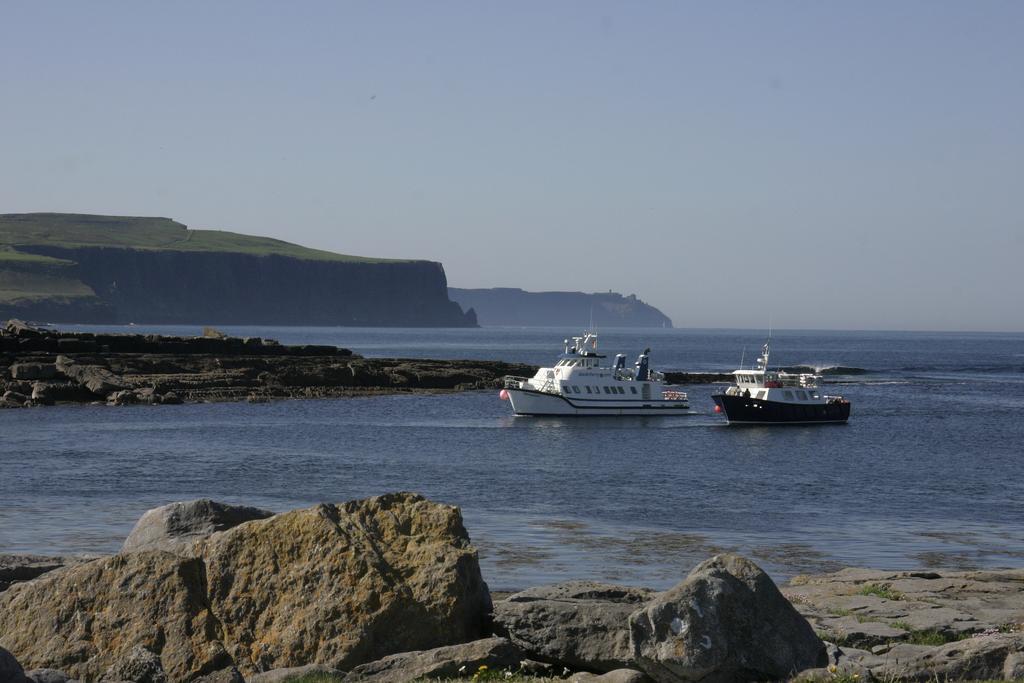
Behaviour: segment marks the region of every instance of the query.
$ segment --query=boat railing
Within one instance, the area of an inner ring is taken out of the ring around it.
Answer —
[[[529,378],[525,377],[508,375],[504,377],[504,388],[509,389],[521,389],[525,384],[529,382]]]
[[[504,388],[509,389],[526,389],[556,394],[560,393],[558,384],[554,379],[548,378],[539,387],[535,385],[532,378],[508,375],[504,377]]]
[[[804,388],[804,389],[817,387],[821,376],[806,373],[802,374],[780,373],[766,375],[764,385],[769,388],[780,388],[787,387]]]

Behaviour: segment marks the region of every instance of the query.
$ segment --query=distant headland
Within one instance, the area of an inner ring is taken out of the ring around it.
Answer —
[[[448,298],[445,271],[440,263],[423,260],[393,260],[357,257],[312,249],[274,239],[214,230],[192,230],[169,218],[50,213],[0,214],[0,320],[11,317],[52,322],[186,324],[198,322],[220,324],[445,327],[469,327],[477,325],[472,310],[465,313]]]
[[[448,287],[448,296],[465,310],[473,309],[480,326],[561,326],[568,325],[585,326],[590,322],[599,327],[672,327],[672,321],[658,309],[642,301],[633,294],[626,296],[614,292],[594,293],[549,291],[545,292],[529,292],[515,288],[466,289]]]

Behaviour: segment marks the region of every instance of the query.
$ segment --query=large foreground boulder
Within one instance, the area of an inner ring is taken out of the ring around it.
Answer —
[[[227,530],[245,522],[270,517],[275,513],[254,507],[230,505],[206,499],[176,502],[149,510],[139,519],[121,548],[121,553],[136,552],[147,550],[161,550],[186,554],[196,540],[207,537],[213,533]]]
[[[124,553],[41,576],[30,583],[16,584],[0,595],[0,644],[16,653],[24,666],[57,668],[81,679],[96,680],[144,648],[156,656],[169,681],[192,681],[233,666],[247,676],[260,671],[319,663],[343,670],[393,654],[480,639],[490,607],[489,594],[458,509],[405,493],[289,512],[243,524],[196,542],[190,558],[159,550]]]
[[[496,633],[506,637],[534,658],[574,670],[580,669],[603,672],[635,666],[629,638],[629,616],[654,595],[653,591],[585,581],[574,581],[555,585],[532,588],[512,595],[494,604],[494,628]]]
[[[221,617],[229,651],[243,674],[319,661],[343,670],[395,653],[466,642],[482,637],[491,601],[458,509],[405,493],[284,513],[209,537],[200,551],[205,560],[210,604]]]
[[[0,643],[17,653],[22,664],[30,669],[51,668],[66,672],[77,679],[99,680],[108,670],[138,658],[137,647],[145,648],[159,657],[161,667],[171,680],[184,681],[231,664],[219,637],[221,627],[206,601],[203,563],[198,559],[182,558],[158,551],[108,557],[48,574],[28,583],[16,584],[0,595]]]
[[[824,665],[826,661],[825,647],[806,621],[781,594],[770,578],[752,562],[737,555],[721,554],[698,565],[682,583],[653,599],[629,618],[633,654],[640,668],[658,682],[694,681],[712,683],[751,680],[783,680],[800,671]]]

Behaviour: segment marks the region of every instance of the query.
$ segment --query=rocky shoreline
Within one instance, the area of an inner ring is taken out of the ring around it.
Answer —
[[[205,337],[175,337],[155,335],[71,333],[36,327],[13,319],[0,328],[0,409],[65,404],[149,405],[233,401],[259,402],[282,399],[346,397],[387,393],[457,391],[498,388],[504,375],[533,376],[537,367],[525,364],[480,360],[366,359],[344,348],[312,345],[286,346],[267,338],[230,338],[211,330]],[[665,374],[669,382],[689,384],[728,380],[729,375],[678,372]]]
[[[0,331],[0,407],[24,407],[63,404],[159,404],[339,397],[402,392],[459,391],[497,387],[505,374],[534,373],[533,366],[496,361],[408,359],[367,359],[342,348],[330,346],[286,346],[269,339],[227,337],[212,331],[206,337],[174,337],[149,335],[70,333],[34,327],[18,321],[9,321]]]
[[[577,581],[533,588],[500,598],[490,593],[458,509],[407,492],[394,494],[279,513],[203,500],[174,503],[144,513],[117,555],[87,559],[0,556],[0,681],[7,683],[60,683],[84,681],[268,683],[274,681],[407,681],[431,679],[640,682],[781,680],[886,681],[1016,680],[1024,677],[1024,569],[977,572],[848,570],[795,578],[781,589],[749,559],[725,553],[704,561],[668,591]]]

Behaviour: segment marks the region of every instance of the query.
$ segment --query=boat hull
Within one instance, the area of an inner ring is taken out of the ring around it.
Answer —
[[[850,403],[846,401],[825,403],[801,404],[755,399],[747,397],[722,394],[716,394],[711,397],[731,424],[806,424],[847,423],[850,412]]]
[[[684,415],[690,412],[688,402],[684,401],[644,400],[601,400],[571,399],[558,395],[540,391],[516,389],[506,389],[515,415],[554,416],[609,416],[632,415]]]

